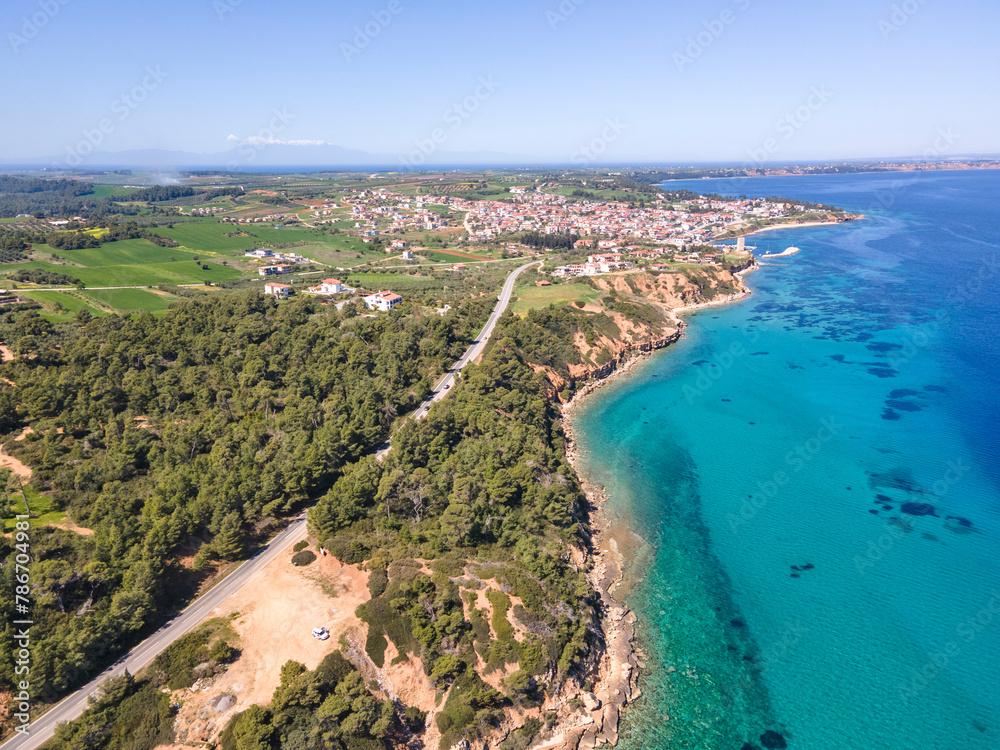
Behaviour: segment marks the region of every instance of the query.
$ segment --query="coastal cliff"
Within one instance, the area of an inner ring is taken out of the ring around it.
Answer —
[[[602,294],[599,300],[579,305],[571,314],[587,317],[588,326],[581,322],[572,334],[572,345],[576,355],[573,361],[567,360],[563,373],[554,364],[532,363],[536,372],[544,373],[554,389],[556,397],[564,403],[591,391],[603,381],[635,360],[667,347],[680,339],[686,324],[679,315],[704,307],[737,301],[749,295],[750,291],[741,275],[757,267],[756,261],[751,257],[737,266],[724,268],[712,265],[665,272],[633,271],[590,278],[576,283],[587,283]]]
[[[545,750],[575,750],[617,743],[620,719],[625,708],[641,696],[640,679],[643,663],[636,642],[637,619],[621,595],[627,588],[626,563],[618,547],[621,540],[634,547],[631,531],[612,524],[603,511],[607,498],[604,488],[590,482],[579,466],[575,436],[567,415],[596,389],[633,369],[653,353],[679,341],[687,324],[678,315],[683,312],[739,300],[751,294],[741,275],[757,266],[752,257],[736,268],[703,267],[691,272],[650,273],[635,272],[602,276],[592,280],[594,287],[609,294],[598,304],[587,304],[582,311],[593,316],[608,316],[619,329],[618,335],[589,335],[578,330],[572,339],[582,361],[566,365],[570,376],[561,375],[551,366],[532,365],[537,372],[544,373],[563,402],[563,430],[566,436],[565,454],[589,503],[590,521],[585,538],[587,545],[572,554],[585,556],[589,582],[601,599],[600,639],[605,647],[588,660],[584,683],[574,692],[572,687],[546,708],[557,713],[559,721],[536,747]],[[621,304],[641,304],[655,309],[659,316],[637,321]]]

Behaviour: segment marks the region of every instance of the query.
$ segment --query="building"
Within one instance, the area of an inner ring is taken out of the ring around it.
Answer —
[[[319,290],[321,294],[339,294],[344,292],[345,288],[341,280],[334,279],[326,279],[322,281]]]
[[[413,260],[415,256],[412,250],[406,249],[402,255],[403,259],[408,260]]]
[[[285,299],[289,297],[292,290],[291,286],[274,282],[267,282],[265,285],[265,294],[274,296],[280,299]]]
[[[291,266],[282,264],[283,265],[265,266],[258,268],[259,275],[264,277],[272,275],[281,275],[291,273]]]
[[[363,298],[367,309],[387,312],[402,303],[403,299],[401,295],[396,294],[390,291],[381,291],[377,293]]]

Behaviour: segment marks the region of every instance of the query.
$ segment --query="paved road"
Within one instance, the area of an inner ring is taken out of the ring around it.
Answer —
[[[217,607],[253,578],[258,572],[306,535],[306,514],[303,513],[285,530],[264,547],[252,558],[237,568],[218,584],[196,600],[180,614],[136,647],[125,657],[92,681],[69,696],[33,722],[28,736],[17,735],[0,746],[0,750],[35,750],[51,739],[58,723],[77,719],[87,707],[88,697],[96,692],[106,679],[123,674],[126,669],[133,674],[149,664],[158,654],[184,635],[191,631]]]
[[[234,570],[222,581],[199,598],[180,614],[136,647],[125,657],[92,681],[67,697],[31,724],[29,736],[17,735],[0,746],[0,750],[36,750],[52,737],[57,724],[78,718],[86,708],[88,697],[95,693],[107,678],[122,675],[126,669],[133,674],[149,664],[157,655],[178,639],[194,629],[207,615],[253,578],[258,572],[306,535],[306,514],[303,513],[285,530],[264,547],[252,558]],[[437,384],[431,394],[416,413],[418,419],[425,417],[432,403],[445,397],[454,383],[456,374],[483,352],[496,325],[511,299],[517,276],[541,261],[535,261],[520,267],[510,274],[505,283],[493,312],[476,340],[463,356]],[[376,455],[381,461],[391,448],[391,443],[381,446]]]
[[[480,356],[485,349],[496,325],[508,305],[513,294],[515,283],[518,276],[541,261],[533,261],[518,268],[508,276],[493,312],[477,338],[466,352],[434,387],[429,398],[422,403],[415,413],[415,418],[419,420],[426,417],[432,404],[444,398],[455,383],[457,374],[471,362]],[[391,449],[391,441],[381,445],[376,454],[377,460],[382,461]]]

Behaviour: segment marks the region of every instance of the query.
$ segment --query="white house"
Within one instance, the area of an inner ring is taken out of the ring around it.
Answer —
[[[275,296],[281,299],[289,298],[292,288],[291,286],[274,282],[267,282],[265,285],[265,294]]]
[[[390,291],[381,291],[376,294],[364,297],[365,304],[368,309],[386,312],[402,303],[403,297]]]
[[[339,294],[344,292],[345,288],[342,282],[336,279],[324,279],[320,286],[320,293],[325,294]]]

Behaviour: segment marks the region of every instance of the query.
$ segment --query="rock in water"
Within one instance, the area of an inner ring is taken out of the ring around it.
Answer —
[[[772,730],[769,730],[762,734],[760,740],[764,747],[770,750],[780,750],[788,747],[785,738],[779,733]]]
[[[915,516],[936,516],[935,508],[932,504],[908,502],[901,506],[901,510],[903,513]]]

